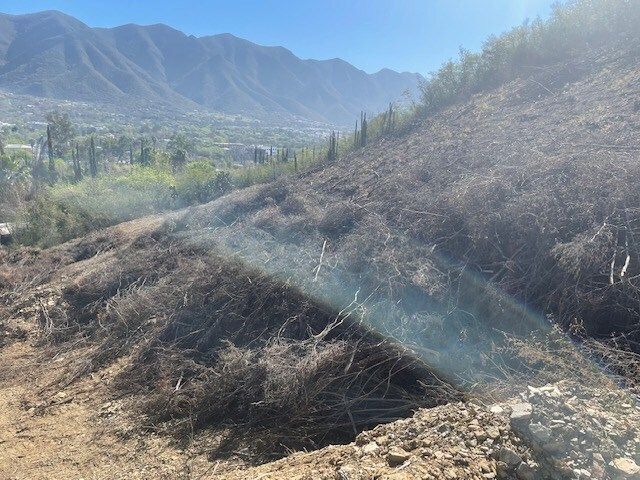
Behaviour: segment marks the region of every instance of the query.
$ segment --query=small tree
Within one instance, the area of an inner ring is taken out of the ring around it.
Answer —
[[[171,161],[173,169],[175,172],[183,170],[187,162],[187,156],[184,150],[179,149],[175,151],[171,154]]]
[[[362,147],[366,146],[368,138],[367,136],[368,132],[367,133],[368,124],[366,114],[365,112],[361,112],[361,121],[360,142],[360,146]]]
[[[33,194],[37,193],[42,179],[46,177],[46,170],[42,156],[46,140],[46,139],[41,137],[36,141],[32,142],[33,159],[32,166],[32,188]]]
[[[167,147],[170,154],[171,161],[174,171],[181,171],[187,162],[188,154],[192,147],[191,143],[186,136],[180,133],[175,133],[169,141]]]
[[[151,163],[151,155],[150,148],[147,144],[147,140],[144,137],[140,139],[140,164],[144,166],[149,166]]]
[[[72,159],[74,175],[74,179],[76,183],[80,182],[82,179],[82,171],[80,161],[80,153],[79,146],[77,142],[72,150]]]
[[[395,124],[395,113],[392,102],[389,105],[389,109],[384,113],[382,122],[383,124],[382,130],[384,134],[389,134],[393,132]]]
[[[75,131],[68,114],[57,111],[54,111],[47,114],[45,118],[48,126],[48,134],[51,138],[51,142],[53,149],[52,153],[55,157],[62,158],[71,146]]]
[[[331,162],[337,160],[338,156],[338,139],[337,135],[335,131],[330,134],[329,141],[329,146],[327,154],[327,160]]]

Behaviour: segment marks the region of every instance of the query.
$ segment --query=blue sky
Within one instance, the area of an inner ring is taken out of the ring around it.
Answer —
[[[91,26],[109,27],[127,23],[149,24],[164,23],[190,34],[198,36],[227,32],[260,44],[285,46],[300,57],[322,59],[340,57],[370,73],[384,67],[426,74],[436,69],[443,61],[456,56],[460,46],[477,51],[488,34],[497,34],[529,18],[548,15],[553,0],[259,0],[220,1],[216,0],[150,0],[0,0],[0,12],[16,14],[55,9],[74,16]]]

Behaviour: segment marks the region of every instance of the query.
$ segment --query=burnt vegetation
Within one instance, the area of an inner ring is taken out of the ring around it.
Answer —
[[[488,42],[481,54],[462,53],[460,61],[447,64],[425,84],[423,104],[414,115],[405,118],[392,107],[381,116],[367,120],[364,114],[351,139],[332,135],[324,163],[292,177],[244,189],[159,220],[142,219],[42,251],[34,249],[1,254],[0,286],[5,305],[16,314],[26,298],[37,302],[42,344],[54,352],[82,349],[58,384],[66,384],[122,359],[127,361],[112,388],[129,396],[149,427],[162,426],[185,439],[200,428],[229,428],[220,451],[234,451],[250,432],[261,434],[251,448],[277,455],[289,448],[307,448],[350,439],[361,429],[408,415],[419,406],[432,406],[461,396],[450,384],[466,386],[533,367],[517,358],[505,366],[487,365],[506,333],[519,337],[508,344],[526,350],[519,342],[553,322],[584,341],[601,361],[625,357],[624,375],[636,377],[640,335],[640,162],[638,93],[640,86],[639,6],[622,0],[581,0],[558,8],[548,22],[533,22]]]
[[[94,235],[89,249],[88,239],[58,247],[58,260],[41,281],[51,282],[59,271],[83,271],[71,281],[63,281],[55,302],[45,298],[36,299],[42,335],[39,342],[53,353],[83,351],[69,362],[68,373],[51,385],[54,390],[126,357],[128,365],[120,372],[113,387],[115,395],[130,394],[134,410],[147,414],[145,424],[160,426],[183,440],[205,427],[227,432],[216,453],[223,455],[248,446],[255,458],[278,455],[291,448],[310,448],[352,439],[354,435],[366,428],[406,416],[421,406],[433,406],[462,396],[439,378],[415,355],[360,324],[352,310],[336,311],[331,307],[311,300],[296,289],[216,254],[213,249],[188,247],[179,241],[175,222],[170,222],[131,240],[121,237],[104,244],[104,237]],[[19,266],[8,258],[3,280],[6,292],[22,283],[25,270],[41,270],[44,265]]]

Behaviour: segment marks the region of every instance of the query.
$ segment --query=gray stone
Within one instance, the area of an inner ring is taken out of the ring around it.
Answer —
[[[588,470],[584,469],[574,469],[573,472],[574,477],[578,479],[588,479],[593,478],[591,474]]]
[[[547,444],[551,438],[551,430],[547,427],[539,423],[531,423],[529,426],[529,430],[532,436],[532,439],[541,445]]]
[[[512,425],[516,425],[521,426],[529,421],[532,414],[532,404],[525,402],[514,405],[512,408],[512,412],[510,416],[510,420]]]
[[[512,449],[507,447],[503,447],[500,451],[499,456],[499,460],[505,463],[508,467],[513,468],[517,467],[522,461],[521,456],[517,452]]]
[[[527,463],[523,461],[518,467],[516,471],[516,476],[518,480],[536,480],[536,473],[537,475],[536,469]]]

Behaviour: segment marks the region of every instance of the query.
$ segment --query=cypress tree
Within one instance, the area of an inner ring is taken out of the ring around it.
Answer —
[[[368,124],[365,112],[361,112],[361,123],[360,142],[360,146],[362,147],[366,146],[367,142],[367,130]]]
[[[76,143],[72,149],[72,158],[74,174],[74,179],[76,183],[80,182],[82,179],[82,171],[80,162],[80,158],[79,145]]]
[[[49,164],[48,162],[49,174],[49,180],[50,184],[54,184],[56,180],[56,176],[55,163],[50,125],[47,125],[47,148],[48,156]]]
[[[338,138],[335,131],[332,131],[329,138],[329,146],[327,154],[327,160],[329,161],[333,161],[337,160],[338,156],[338,151],[337,138]]]
[[[94,136],[91,136],[90,141],[90,156],[89,161],[90,173],[93,178],[97,178],[98,169],[96,156],[96,152],[95,141]]]

